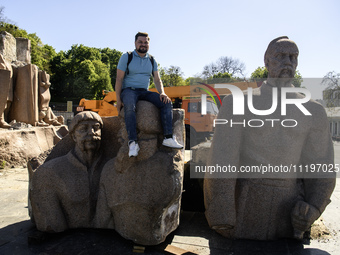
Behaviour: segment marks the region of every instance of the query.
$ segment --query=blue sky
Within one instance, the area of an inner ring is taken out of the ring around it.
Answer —
[[[0,5],[5,7],[4,13],[7,18],[29,33],[35,33],[42,39],[43,43],[53,46],[57,51],[70,49],[73,44],[83,44],[90,47],[104,48],[109,47],[125,52],[134,49],[134,35],[139,31],[148,32],[151,38],[150,52],[164,68],[173,65],[181,67],[185,77],[194,76],[203,70],[204,65],[214,62],[221,56],[228,56],[236,58],[245,63],[247,77],[259,66],[263,66],[263,56],[268,43],[273,39],[279,36],[286,35],[296,42],[300,51],[298,69],[304,78],[322,78],[327,72],[335,70],[340,73],[340,35],[339,31],[340,23],[340,1],[334,0],[314,1],[296,0],[276,1],[262,0],[252,1],[248,0],[228,1],[217,0],[203,1],[176,1],[160,1],[146,0],[142,1],[76,0],[41,1],[35,0],[1,0]],[[312,93],[312,98],[320,98],[323,87],[315,85],[311,88],[305,84]]]

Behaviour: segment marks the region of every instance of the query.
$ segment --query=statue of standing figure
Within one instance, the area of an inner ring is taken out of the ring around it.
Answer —
[[[330,202],[330,197],[335,186],[335,176],[332,172],[325,178],[317,178],[301,176],[294,177],[288,174],[282,178],[267,178],[266,174],[259,178],[238,178],[239,174],[232,176],[225,175],[224,178],[210,178],[207,174],[204,181],[205,213],[210,227],[227,238],[266,240],[294,237],[301,240],[305,231],[309,229],[312,223],[317,220]],[[310,100],[302,105],[312,114],[306,116],[293,104],[287,105],[285,117],[281,113],[281,97],[278,96],[277,108],[272,114],[264,116],[256,115],[245,108],[245,115],[233,115],[233,96],[226,96],[217,118],[228,120],[232,119],[237,125],[217,125],[207,165],[212,166],[234,166],[239,172],[242,167],[281,166],[306,166],[311,167],[321,164],[334,167],[334,155],[328,120],[324,109],[320,103]],[[268,71],[268,78],[260,88],[254,90],[252,95],[245,94],[245,103],[251,95],[254,108],[261,111],[270,109],[274,102],[273,89],[277,88],[279,96],[284,88],[293,88],[292,82],[297,67],[299,50],[296,44],[287,37],[283,36],[275,39],[269,44],[264,58],[266,67]],[[257,127],[239,125],[255,118],[267,124],[266,119],[278,120],[277,122]],[[297,120],[298,124],[293,127],[288,127],[278,124],[285,119]],[[295,92],[287,93],[287,99],[303,99],[305,95]]]
[[[51,85],[50,80],[50,75],[45,72],[40,70],[36,65],[31,64],[30,50],[31,52],[30,40],[25,38],[15,38],[9,33],[3,31],[0,34],[0,118],[0,128],[11,128],[8,122],[13,121],[25,123],[34,126],[45,126],[50,125],[59,126],[65,123],[62,116],[55,116],[49,105],[51,97],[49,89]]]
[[[50,91],[49,89],[51,85],[50,80],[50,75],[45,71],[39,71],[39,121],[38,125],[41,126],[46,126],[51,125],[58,126],[62,125],[64,121],[62,116],[56,117],[53,113],[52,109],[49,107],[49,103],[51,98]]]
[[[1,54],[0,55],[0,92],[1,90],[0,97],[0,128],[8,128],[12,127],[6,122],[8,112],[10,108],[11,103],[13,99],[13,83],[12,79],[13,73],[11,65],[6,62]]]

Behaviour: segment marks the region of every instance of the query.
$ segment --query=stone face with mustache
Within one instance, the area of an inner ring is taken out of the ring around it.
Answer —
[[[99,182],[102,170],[108,158],[102,154],[101,145],[101,139],[103,124],[101,117],[96,112],[84,111],[76,115],[72,120],[69,126],[69,134],[68,138],[70,142],[74,141],[69,148],[66,146],[64,152],[70,149],[68,153],[60,156],[55,156],[45,162],[33,172],[30,188],[30,193],[29,197],[31,202],[32,212],[31,216],[35,223],[38,230],[46,232],[61,232],[67,229],[78,228],[92,228],[95,215],[99,189]],[[64,144],[68,144],[66,140]]]
[[[289,86],[294,78],[295,73],[298,63],[298,57],[299,51],[297,45],[292,41],[287,38],[283,38],[268,46],[265,56],[265,64],[268,71],[268,80],[271,85],[281,86],[279,85],[283,83]]]
[[[88,120],[80,122],[74,131],[73,138],[75,142],[77,147],[79,147],[79,149],[83,151],[92,150],[96,150],[99,148],[101,139],[101,128],[100,123],[94,120]]]

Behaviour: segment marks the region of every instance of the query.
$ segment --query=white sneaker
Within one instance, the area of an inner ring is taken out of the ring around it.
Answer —
[[[129,157],[135,157],[137,156],[140,149],[138,144],[134,141],[130,143],[129,146]]]
[[[163,141],[162,145],[168,147],[172,148],[181,149],[183,148],[183,145],[179,144],[176,140],[175,138],[165,138]]]

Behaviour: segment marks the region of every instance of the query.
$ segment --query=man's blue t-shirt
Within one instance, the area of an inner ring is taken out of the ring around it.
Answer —
[[[148,89],[150,81],[150,77],[154,71],[158,71],[157,63],[154,59],[154,67],[152,71],[152,66],[148,52],[143,58],[139,56],[135,49],[132,53],[133,57],[130,63],[128,68],[129,70],[129,74],[125,75],[123,82],[122,89],[129,87],[140,88]],[[127,71],[128,53],[124,53],[120,59],[118,63],[117,69],[121,70],[125,72]]]

